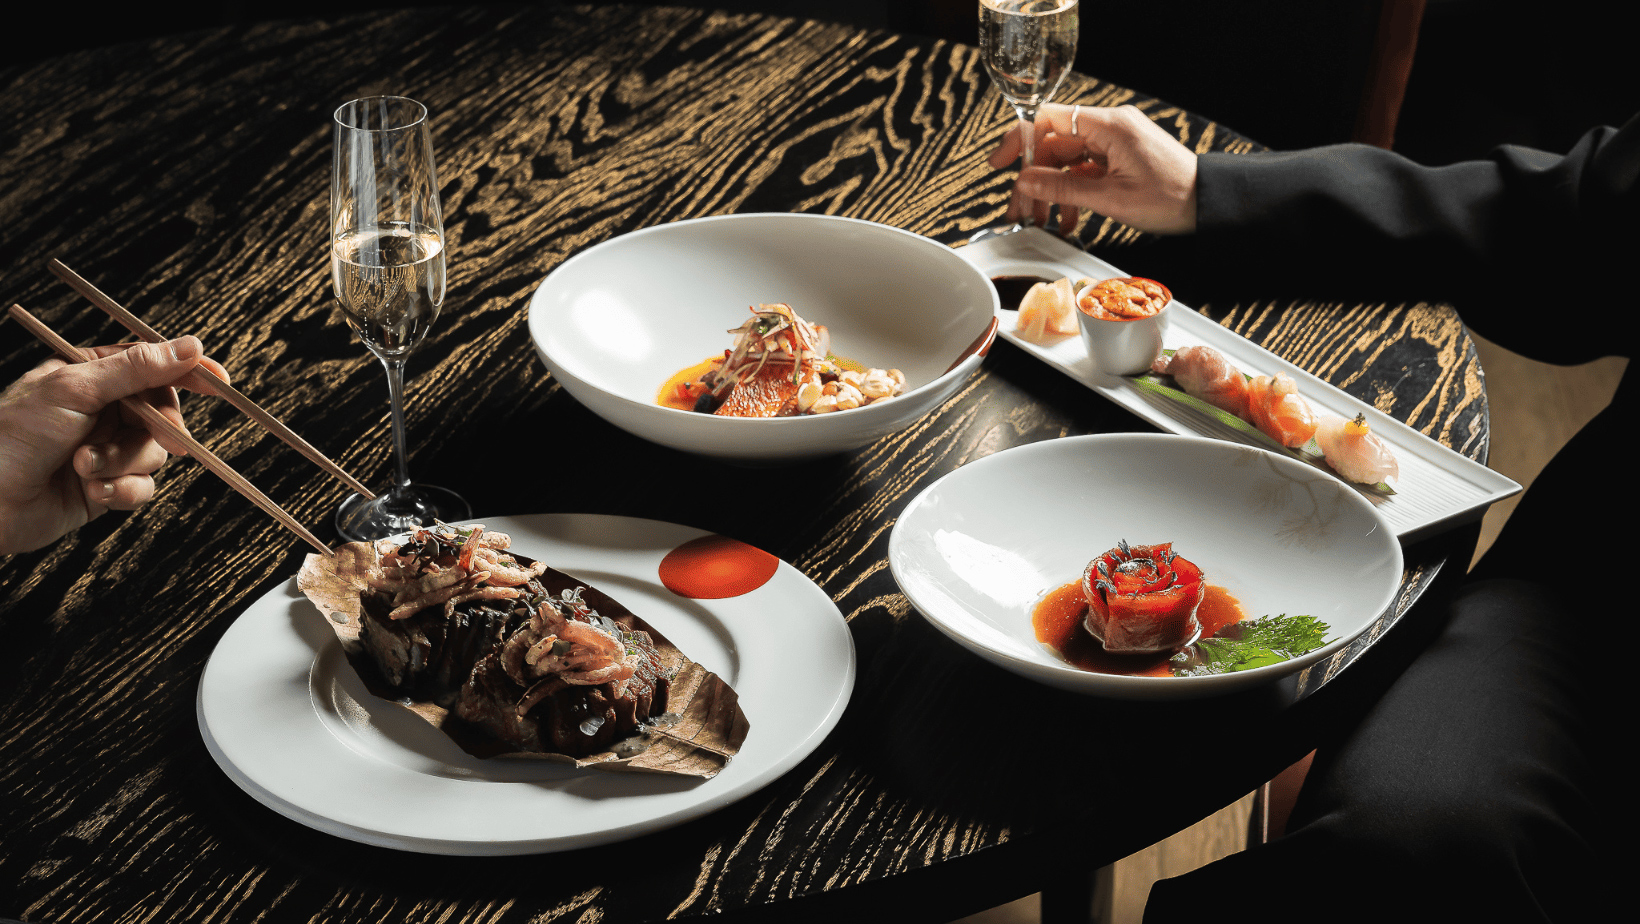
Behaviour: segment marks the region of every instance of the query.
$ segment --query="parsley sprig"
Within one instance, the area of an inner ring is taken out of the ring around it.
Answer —
[[[1211,637],[1203,639],[1174,655],[1168,663],[1173,676],[1187,677],[1234,672],[1275,664],[1323,647],[1331,627],[1309,615],[1290,616],[1282,614],[1277,616],[1267,616],[1228,625]]]

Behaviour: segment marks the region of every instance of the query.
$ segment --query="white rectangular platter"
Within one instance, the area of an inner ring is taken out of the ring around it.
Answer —
[[[1361,488],[1405,543],[1481,517],[1490,504],[1521,491],[1521,485],[1461,455],[1180,303],[1169,310],[1163,345],[1169,349],[1206,344],[1226,355],[1241,371],[1252,376],[1285,372],[1297,382],[1299,392],[1315,409],[1348,418],[1364,412],[1372,430],[1392,446],[1401,469],[1397,495],[1386,497]],[[1164,431],[1222,439],[1269,448],[1252,437],[1179,403],[1144,392],[1128,379],[1094,370],[1079,336],[1072,335],[1046,345],[1024,341],[1013,333],[1016,311],[999,309],[998,333],[1008,341]],[[957,248],[956,252],[989,277],[1033,275],[1051,278],[1088,276],[1098,279],[1130,275],[1049,233],[1033,228],[1010,234],[994,235]]]

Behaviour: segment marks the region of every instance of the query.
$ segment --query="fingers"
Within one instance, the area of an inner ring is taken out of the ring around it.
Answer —
[[[134,411],[124,405],[116,405],[118,422],[125,430],[137,433],[141,437],[155,439],[168,453],[184,456],[189,455],[188,446],[173,439],[168,433],[150,431],[146,422]],[[169,387],[162,387],[145,391],[140,395],[143,400],[158,411],[184,433],[188,433],[181,410],[176,389]]]
[[[132,510],[148,502],[155,492],[155,484],[151,476],[134,474],[108,479],[91,479],[82,482],[88,514],[92,519],[107,510]]]
[[[1066,171],[1049,167],[1030,167],[1021,173],[1018,186],[1022,188],[1026,195],[1052,202],[1071,202],[1083,196],[1084,191],[1080,186],[1082,178]]]
[[[1107,160],[1103,148],[1095,142],[1094,132],[1110,121],[1093,112],[1099,107],[1074,107],[1061,104],[1046,104],[1040,111],[1035,124],[1034,166],[1020,175],[1036,174],[1037,170],[1062,171],[1078,177],[1093,178],[1105,175]],[[1073,232],[1087,197],[1066,197],[1066,192],[1077,188],[1056,182],[1052,192],[1024,183],[1016,183],[1006,214],[1006,220],[1015,221],[1028,217],[1039,227],[1048,227],[1053,206],[1059,206],[1059,230],[1063,235]],[[1005,136],[1002,143],[989,158],[992,168],[1002,169],[1018,159],[1023,150],[1023,131],[1017,124]]]
[[[1088,161],[1090,155],[1083,140],[1077,136],[1048,131],[1040,135],[1036,148],[1036,166],[1064,167]]]
[[[1002,170],[1019,158],[1023,149],[1023,141],[1020,127],[1017,124],[1004,135],[1003,140],[999,146],[989,157],[989,163],[993,170]]]
[[[75,474],[79,476],[89,518],[93,518],[108,510],[133,510],[151,500],[157,488],[152,476],[168,461],[169,453],[139,425],[115,429],[109,439],[80,446],[75,452],[71,463]],[[99,425],[93,435],[106,428]]]
[[[1087,149],[1083,136],[1088,135],[1087,129],[1092,123],[1086,114],[1096,111],[1098,107],[1081,107],[1076,121],[1078,132],[1072,132],[1071,107],[1048,102],[1040,108],[1034,125],[1037,138],[1037,153],[1040,163],[1044,143],[1050,136],[1057,135],[1074,153],[1067,151],[1067,159],[1075,159],[1084,155]],[[993,169],[1002,169],[1019,158],[1023,149],[1022,128],[1017,122],[1004,136],[1000,145],[988,158]]]
[[[219,393],[212,383],[216,380],[231,384],[231,378],[225,367],[209,356],[200,356],[198,366],[177,380],[167,383],[174,387],[187,389],[197,393],[214,395]],[[99,358],[117,355],[138,345],[134,342],[89,347]],[[46,371],[65,365],[61,359],[51,359],[40,368]]]
[[[1142,231],[1164,234],[1190,233],[1196,226],[1197,155],[1134,107],[1082,107],[1072,119],[1072,107],[1050,103],[1041,109],[1036,127],[1040,135],[1035,166],[1021,170],[1009,212],[1010,218],[1033,213],[1041,220],[1045,203],[1058,203],[1064,216],[1066,207],[1098,213]],[[1017,139],[1009,138],[992,162],[1017,149]]]
[[[178,387],[183,387],[200,394],[216,395],[220,393],[212,384],[212,376],[224,383],[232,383],[226,368],[212,358],[205,356],[200,359],[199,365],[194,374],[182,381],[174,384]],[[207,370],[211,375],[206,375]]]
[[[134,474],[147,476],[156,473],[167,461],[169,453],[143,430],[124,430],[112,441],[81,446],[75,452],[72,462],[75,472],[86,482],[101,479],[114,479]]]
[[[171,384],[198,366],[203,356],[203,348],[198,338],[187,336],[157,344],[141,343],[94,350],[102,356],[95,360],[58,369],[52,380],[56,383],[54,398],[62,408],[89,415],[122,398]]]
[[[1118,140],[1143,128],[1142,123],[1154,126],[1148,116],[1135,106],[1125,105],[1115,107],[1046,103],[1038,111],[1037,124],[1052,132],[1069,137],[1078,137],[1088,153],[1102,153]]]

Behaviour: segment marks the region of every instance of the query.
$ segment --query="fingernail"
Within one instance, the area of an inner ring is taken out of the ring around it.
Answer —
[[[101,471],[106,463],[106,456],[102,451],[92,447],[89,453],[89,470],[88,474],[94,474]]]
[[[112,498],[115,492],[115,484],[111,481],[103,481],[98,484],[99,492],[99,499],[106,500]]]
[[[191,361],[197,358],[202,351],[202,344],[195,336],[188,335],[168,342],[174,360],[181,361]]]

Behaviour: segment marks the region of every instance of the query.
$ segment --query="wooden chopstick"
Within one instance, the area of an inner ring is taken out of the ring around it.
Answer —
[[[191,455],[203,465],[280,522],[328,557],[334,552],[281,507],[261,492],[247,479],[223,461],[184,430],[173,423],[158,410],[139,397],[134,396],[121,399],[122,404],[137,414],[153,432],[166,434],[186,447]],[[9,314],[48,346],[70,362],[87,362],[96,358],[94,354],[72,345],[19,305],[12,304]]]
[[[280,421],[229,384],[201,365],[189,374],[201,384],[206,385],[252,419],[330,474],[338,478],[350,489],[368,499],[373,499],[376,495],[339,466]],[[137,336],[151,343],[166,342],[166,338],[54,257],[48,264],[49,269],[67,284],[107,313]]]

